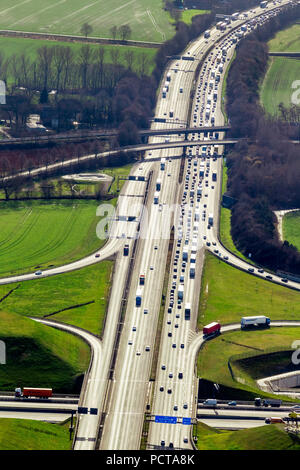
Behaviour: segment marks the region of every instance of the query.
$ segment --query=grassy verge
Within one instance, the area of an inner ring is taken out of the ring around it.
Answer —
[[[19,419],[14,419],[0,418],[0,450],[42,450],[70,450],[72,446],[72,440],[69,439],[69,430],[70,420],[61,424],[53,424],[31,420]]]
[[[226,125],[228,122],[228,117],[226,111],[226,103],[227,83],[227,79],[229,71],[233,61],[234,61],[236,57],[236,53],[235,51],[226,69],[223,82],[222,84],[221,103],[221,110],[224,117],[224,121]]]
[[[1,310],[0,315],[0,336],[6,345],[6,364],[1,364],[0,389],[13,391],[16,386],[51,387],[55,393],[80,393],[82,375],[89,365],[90,351],[88,345],[78,338],[68,333],[45,326],[15,313]]]
[[[296,328],[278,328],[274,327],[267,330],[245,331],[237,331],[224,334],[206,343],[198,357],[197,367],[199,376],[204,379],[221,384],[226,387],[230,387],[235,396],[238,396],[238,392],[234,392],[234,389],[238,389],[248,393],[248,398],[253,398],[258,394],[261,396],[270,396],[270,394],[260,391],[257,386],[256,380],[267,376],[279,374],[288,371],[296,370],[291,361],[292,352],[291,348],[292,342],[300,338],[300,331]],[[245,397],[245,393],[241,394]]]
[[[251,263],[251,261],[242,254],[236,247],[232,239],[231,234],[231,210],[227,208],[221,206],[220,215],[220,233],[219,231],[220,240],[225,247],[226,248],[235,255]],[[227,181],[228,177],[227,172],[227,167],[224,161],[223,168],[222,191],[222,196],[226,192],[227,188]]]
[[[193,17],[198,15],[209,14],[210,12],[210,10],[191,9],[189,10],[184,10],[182,13],[181,18],[180,20],[185,23],[189,25],[192,23],[192,19]]]
[[[283,219],[283,238],[296,247],[300,252],[300,211],[294,211],[296,212],[291,212],[286,214]]]
[[[299,293],[290,289],[270,283],[228,265],[212,255],[208,253],[206,256],[199,307],[198,328],[212,321],[218,320],[222,323],[226,323],[239,322],[242,316],[259,315],[264,315],[269,316],[272,320],[279,319],[298,320],[300,312]]]
[[[290,435],[284,431],[284,426],[277,424],[236,431],[222,431],[214,429],[202,423],[198,423],[196,427],[196,434],[198,438],[197,446],[199,450],[300,450],[300,439],[294,435]]]
[[[110,279],[113,266],[113,261],[104,261],[92,266],[65,274],[24,282],[8,297],[1,304],[1,308],[8,313],[29,316],[43,317],[55,312],[77,305],[83,305],[79,307],[63,311],[48,318],[83,328],[95,334],[101,335],[108,300],[108,296],[110,285]],[[14,284],[0,286],[0,298],[2,298],[17,285]],[[2,326],[0,326],[0,335],[2,332]]]

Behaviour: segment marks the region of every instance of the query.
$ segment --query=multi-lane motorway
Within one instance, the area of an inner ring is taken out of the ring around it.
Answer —
[[[103,340],[86,336],[93,350],[92,364],[84,392],[83,402],[98,409],[98,416],[84,416],[79,421],[75,449],[94,449],[98,434],[99,418],[101,417],[101,449],[139,449],[147,402],[151,404],[150,414],[191,418],[196,414],[196,384],[194,370],[195,357],[204,338],[195,332],[203,261],[206,248],[224,261],[264,278],[267,274],[227,252],[218,240],[217,233],[222,171],[222,146],[215,140],[215,146],[197,131],[190,139],[204,141],[199,145],[188,148],[183,164],[181,160],[182,148],[152,150],[147,152],[144,161],[134,167],[133,175],[145,177],[145,181],[127,181],[120,196],[117,211],[118,221],[114,215],[109,241],[98,253],[70,265],[49,271],[42,275],[53,275],[94,263],[114,254],[116,258],[113,281]],[[266,12],[258,8],[231,24],[225,33],[213,28],[209,39],[201,37],[189,45],[185,53],[196,60],[180,60],[169,63],[162,85],[170,72],[169,89],[165,98],[160,94],[155,113],[156,117],[169,117],[169,124],[153,122],[152,129],[178,128],[178,120],[197,127],[209,125],[213,116],[215,125],[224,125],[221,109],[221,92],[224,73],[234,52],[233,30],[248,22],[246,33],[256,26],[252,20],[259,15],[265,15],[258,23],[266,20]],[[190,448],[190,426],[181,424],[159,424],[152,421],[149,428],[148,449],[171,444],[176,448]],[[112,362],[118,328],[121,332],[116,361]],[[155,349],[157,325],[161,325],[160,348]],[[291,2],[285,0],[278,4],[270,3],[269,12]],[[199,62],[197,59],[204,60],[196,83],[194,73]],[[156,365],[155,382],[149,382],[153,360]],[[150,137],[153,144],[166,143],[162,136]],[[223,67],[219,82],[213,72],[221,63]],[[191,115],[189,111],[190,94],[193,87],[195,91]],[[15,277],[17,281],[35,278],[34,274]],[[129,256],[123,256],[123,247],[126,242],[129,246]],[[141,306],[136,303],[137,289],[141,289]],[[272,281],[287,285],[280,277],[272,275]],[[165,275],[168,251],[171,259],[166,279]],[[185,319],[186,304],[190,304],[190,319]],[[299,290],[299,284],[288,280],[288,286]],[[174,244],[170,245],[170,234],[174,226]],[[171,142],[179,142],[179,136],[168,136]],[[141,273],[145,276],[145,285],[139,286]],[[165,307],[161,307],[164,280]],[[160,189],[156,195],[156,181],[160,179]],[[134,221],[128,222],[128,216],[137,217]],[[160,162],[161,157],[166,159],[163,167]],[[3,284],[12,280],[3,278]],[[211,177],[216,173],[216,181]],[[190,274],[194,266],[195,274]]]

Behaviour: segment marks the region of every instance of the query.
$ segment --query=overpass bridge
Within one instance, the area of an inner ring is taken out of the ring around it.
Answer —
[[[54,143],[63,143],[78,142],[116,137],[119,131],[115,130],[103,130],[99,131],[95,130],[91,130],[77,131],[68,133],[54,134],[49,133],[41,135],[37,135],[15,138],[6,138],[0,139],[0,148],[3,147],[27,145],[34,145]],[[212,132],[225,132],[231,129],[231,126],[227,125],[221,126],[199,127],[178,127],[178,124],[173,121],[172,123],[176,124],[177,127],[171,128],[165,128],[156,130],[152,129],[148,129],[140,130],[139,133],[144,143],[149,137],[175,135],[179,135],[184,134],[185,138],[190,134],[195,133],[203,133],[207,135]],[[167,123],[172,121],[163,120],[157,121]]]

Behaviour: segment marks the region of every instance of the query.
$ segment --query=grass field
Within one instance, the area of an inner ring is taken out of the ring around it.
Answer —
[[[290,27],[278,32],[274,38],[268,43],[270,52],[300,52],[300,24],[295,24]]]
[[[79,393],[80,387],[79,378],[88,367],[90,356],[90,351],[88,345],[78,338],[70,334],[38,323],[17,313],[5,311],[2,303],[0,313],[0,336],[6,345],[6,364],[1,364],[0,389],[13,391],[16,386],[52,387],[55,393]]]
[[[91,36],[106,37],[111,37],[110,29],[114,26],[120,27],[124,24],[129,24],[132,31],[131,39],[158,42],[164,41],[174,35],[174,30],[169,21],[168,13],[163,10],[163,0],[130,0],[122,2],[115,0],[108,2],[100,0],[1,0],[0,13],[0,29],[14,30],[81,35],[80,30],[83,23],[89,23],[93,29]]]
[[[255,381],[260,378],[281,373],[285,371],[290,367],[292,352],[290,352],[292,343],[300,338],[300,330],[297,328],[271,328],[267,330],[245,331],[237,331],[224,334],[206,343],[199,355],[197,364],[198,376],[204,379],[221,384],[232,389],[239,389],[250,392],[254,395],[258,393],[262,396],[270,395],[258,389]],[[228,366],[229,360],[234,375],[233,379]],[[267,354],[268,358],[263,360],[258,356],[263,356]],[[273,356],[269,355],[277,351],[282,352]]]
[[[197,435],[198,439],[197,448],[200,450],[281,450],[300,450],[300,438],[293,435],[290,435],[284,431],[283,425],[275,424],[254,428],[235,431],[227,431],[214,429],[202,423],[198,423],[194,428],[194,435]]]
[[[206,14],[210,13],[210,10],[203,10],[195,9],[191,9],[189,10],[185,10],[182,12],[181,21],[185,22],[186,24],[190,24],[192,23],[192,19],[194,16]]]
[[[42,451],[47,450],[71,450],[72,442],[69,438],[69,432],[70,420],[62,424],[54,424],[36,421],[34,420],[0,418],[0,450],[38,450]]]
[[[295,91],[292,87],[292,83],[297,80],[299,80],[300,70],[300,64],[299,60],[280,57],[272,57],[270,60],[270,65],[262,85],[261,94],[260,94],[262,103],[266,111],[272,115],[278,115],[278,105],[282,103],[289,108],[292,104],[292,96]]]
[[[113,261],[103,261],[103,262],[72,272],[47,278],[24,282],[8,297],[2,302],[1,307],[7,312],[15,313],[20,315],[40,317],[77,305],[92,303],[58,313],[50,318],[61,322],[71,324],[85,329],[95,334],[100,335],[102,331],[103,322],[106,310],[111,276],[113,265]],[[15,288],[18,284],[0,285],[0,298],[3,298],[10,290]]]
[[[34,60],[37,55],[37,49],[44,46],[50,47],[57,46],[63,46],[71,48],[75,55],[78,54],[83,44],[78,42],[77,43],[58,41],[44,40],[24,38],[16,38],[0,37],[0,48],[6,59],[12,58],[14,55],[19,56],[24,53],[28,59]],[[96,44],[89,44],[92,50],[96,51],[100,47],[105,50],[104,61],[106,63],[112,63],[111,54],[112,51],[117,48],[120,52],[119,63],[126,66],[125,55],[128,50],[132,51],[134,54],[133,70],[139,72],[139,65],[141,54],[147,54],[149,65],[148,70],[148,74],[150,74],[154,67],[154,59],[157,52],[157,48],[148,48],[144,47],[112,45]],[[8,78],[9,82],[11,80],[9,76]]]
[[[99,204],[95,201],[61,200],[53,202],[46,201],[14,202],[1,202],[0,207],[0,274],[14,274],[20,272],[31,271],[38,267],[43,268],[60,265],[78,259],[97,250],[104,242],[96,237],[96,226],[100,219],[96,215],[96,209]]]
[[[284,216],[283,221],[283,234],[284,240],[286,240],[290,243],[294,245],[300,252],[300,211],[296,211],[294,212],[288,213]]]
[[[200,327],[212,321],[220,320],[221,324],[235,322],[239,322],[242,316],[259,315],[264,315],[269,316],[272,320],[279,319],[298,320],[300,313],[299,293],[290,289],[273,284],[236,269],[230,266],[216,258],[210,254],[206,255],[204,274],[202,280],[202,285],[199,309],[198,326]]]

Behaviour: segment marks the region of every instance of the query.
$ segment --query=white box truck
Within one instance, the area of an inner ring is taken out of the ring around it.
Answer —
[[[250,316],[248,317],[242,317],[241,320],[241,329],[244,329],[254,327],[266,327],[270,325],[270,318],[269,318],[265,316]]]

